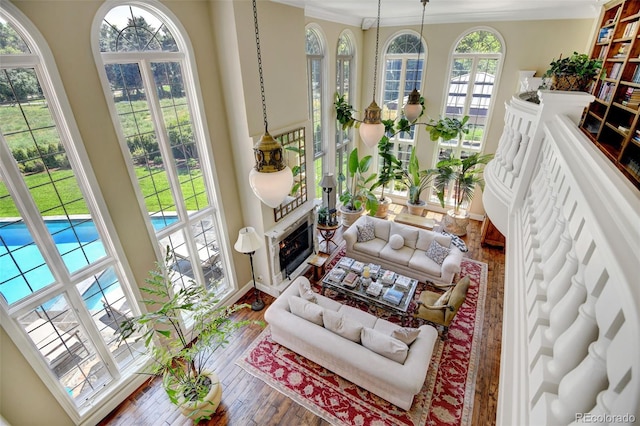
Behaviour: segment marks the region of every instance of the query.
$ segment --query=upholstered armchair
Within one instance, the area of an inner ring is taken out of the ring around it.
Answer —
[[[435,326],[438,330],[442,340],[446,340],[448,332],[448,328],[460,307],[464,301],[470,284],[470,280],[468,276],[461,279],[444,293],[425,290],[420,295],[414,317],[424,320]]]

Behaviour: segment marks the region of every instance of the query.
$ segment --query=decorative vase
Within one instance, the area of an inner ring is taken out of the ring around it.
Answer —
[[[382,200],[378,200],[378,208],[376,212],[375,217],[382,218],[386,218],[388,214],[388,209],[391,204],[391,199],[387,197],[386,197]]]
[[[194,402],[186,400],[179,405],[180,410],[183,415],[195,421],[200,418],[208,416],[213,416],[221,402],[222,390],[222,385],[216,373],[212,372],[203,372],[211,381],[211,388],[205,397],[200,401]]]
[[[346,209],[344,206],[340,206],[340,210],[342,218],[342,225],[345,227],[349,227],[364,213],[364,208],[354,211]]]
[[[469,215],[467,211],[461,209],[457,215],[454,210],[449,210],[444,218],[444,229],[448,232],[457,236],[461,236],[466,235],[467,231],[467,227],[469,223]]]
[[[419,204],[412,204],[408,200],[406,204],[408,209],[408,213],[413,215],[422,216],[424,209],[426,206],[426,202],[422,200],[421,199]]]

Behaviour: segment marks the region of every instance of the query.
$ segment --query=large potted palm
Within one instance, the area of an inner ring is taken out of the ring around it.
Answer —
[[[407,206],[409,214],[421,216],[426,205],[425,201],[420,198],[423,191],[431,186],[435,171],[430,169],[420,170],[419,162],[416,153],[415,147],[413,147],[410,156],[408,167],[400,170],[399,176],[402,182],[407,188],[408,193]]]
[[[192,281],[187,287],[173,285],[177,278],[177,274],[173,267],[175,263],[173,255],[167,247],[167,255],[163,263],[158,263],[155,269],[151,271],[141,292],[147,297],[140,301],[148,307],[147,313],[125,320],[122,324],[121,339],[142,339],[152,362],[143,373],[162,377],[163,386],[171,402],[179,407],[182,414],[197,422],[208,419],[214,414],[220,403],[222,394],[222,387],[216,373],[211,370],[210,364],[216,350],[227,343],[230,335],[240,328],[250,324],[259,322],[247,320],[236,321],[232,316],[238,310],[250,307],[247,303],[230,306],[222,306],[212,291]],[[189,320],[192,324],[190,331],[184,331],[182,324],[184,320]]]
[[[466,234],[469,221],[469,215],[466,209],[473,198],[476,186],[484,189],[483,168],[494,156],[490,154],[482,155],[475,153],[463,159],[456,158],[452,156],[437,163],[435,173],[434,184],[440,204],[444,209],[447,196],[451,190],[454,208],[448,211],[444,219],[445,230],[455,235],[461,236]]]
[[[349,184],[339,198],[342,204],[340,210],[343,226],[350,227],[358,217],[364,213],[365,209],[368,210],[371,215],[375,215],[378,207],[378,200],[375,194],[372,192],[370,187],[374,182],[376,178],[376,174],[366,175],[369,169],[372,161],[372,156],[368,155],[362,158],[358,158],[358,149],[354,148],[349,155],[347,167],[347,171],[350,179]],[[344,180],[345,176],[340,176],[339,179]]]
[[[388,185],[397,180],[402,169],[402,164],[392,152],[393,145],[390,140],[390,134],[392,138],[400,130],[394,131],[395,122],[392,120],[383,120],[385,127],[385,134],[378,143],[378,155],[382,161],[377,174],[377,181],[372,185],[371,190],[375,190],[380,187],[380,194],[378,197],[378,206],[375,217],[386,218],[388,214],[388,208],[392,202],[391,198],[385,195],[385,190]],[[398,123],[398,127],[404,126],[405,129],[409,127],[409,123],[405,118]]]

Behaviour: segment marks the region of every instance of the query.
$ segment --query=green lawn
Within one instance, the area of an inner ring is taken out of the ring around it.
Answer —
[[[32,193],[40,211],[46,216],[70,214],[75,215],[89,213],[73,174],[70,170],[51,171],[51,177],[55,183],[55,191],[47,173],[41,173],[25,176],[26,184],[32,189]],[[181,186],[189,210],[196,210],[207,205],[207,200],[204,194],[204,180],[199,170],[192,170],[192,176],[185,174],[180,176]],[[4,183],[0,182],[0,217],[16,217],[21,216],[11,198]],[[139,181],[143,194],[150,194],[154,192],[154,184],[158,187],[168,187],[168,182],[165,173],[154,174],[154,182],[149,179]],[[146,202],[150,211],[158,211],[160,206],[174,205],[169,191],[164,191],[156,197],[147,197]],[[136,167],[136,174],[144,174],[146,169],[142,167]],[[61,206],[60,198],[66,204],[64,210]]]

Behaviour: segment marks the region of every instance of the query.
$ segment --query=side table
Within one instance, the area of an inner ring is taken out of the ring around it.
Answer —
[[[322,279],[325,274],[325,264],[329,256],[320,255],[322,254],[318,254],[309,259],[307,263],[313,267],[313,278],[317,283]]]
[[[320,251],[327,254],[331,254],[330,244],[333,244],[337,249],[338,244],[333,241],[333,237],[334,237],[337,230],[340,226],[336,224],[337,225],[322,225],[318,224],[317,228],[323,240],[324,244],[324,251],[320,247]]]

